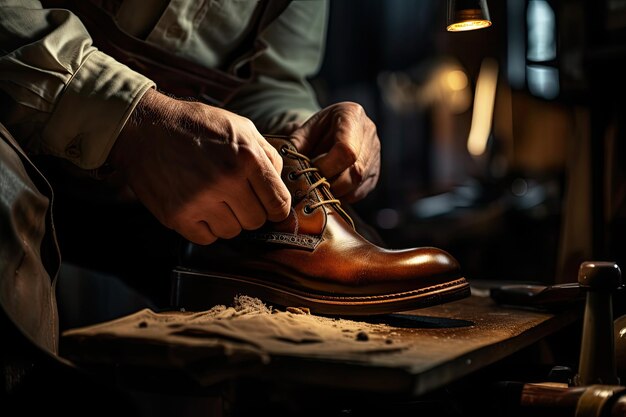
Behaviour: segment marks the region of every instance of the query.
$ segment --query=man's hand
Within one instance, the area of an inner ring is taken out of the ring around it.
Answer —
[[[302,153],[314,159],[313,163],[330,182],[333,194],[347,202],[352,203],[365,197],[375,186],[379,178],[380,164],[380,143],[374,123],[370,120],[361,106],[351,102],[342,102],[330,106],[317,113],[310,118],[290,135],[297,149]]]
[[[199,244],[210,244],[218,238],[231,238],[239,234],[242,229],[254,230],[268,221],[281,221],[287,217],[291,208],[290,194],[280,177],[282,160],[278,153],[261,135],[250,120],[227,111],[200,103],[177,100],[150,89],[141,100],[131,118],[122,131],[110,155],[111,163],[120,170],[139,199],[164,225],[175,230],[188,239]]]

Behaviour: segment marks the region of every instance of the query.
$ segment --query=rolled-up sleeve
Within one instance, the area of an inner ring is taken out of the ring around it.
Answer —
[[[17,0],[0,0],[0,104],[1,108],[0,117],[28,152],[49,154],[65,158],[84,169],[96,169],[104,163],[119,133],[145,91],[155,85],[151,80],[121,64],[95,48],[87,31],[78,18],[69,11],[62,9],[43,9],[39,1]]]
[[[282,126],[294,122],[301,123],[320,109],[315,92],[307,80],[318,72],[322,62],[326,36],[328,7],[327,0],[295,1],[291,3],[276,21],[272,22],[262,34],[262,40],[267,43],[268,49],[252,62],[255,78],[254,82],[245,85],[228,105],[230,109],[253,120],[259,129],[265,133],[273,133],[281,130]]]

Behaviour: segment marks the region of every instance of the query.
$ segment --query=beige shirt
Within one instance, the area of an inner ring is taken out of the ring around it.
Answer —
[[[80,20],[66,9],[43,9],[40,2],[35,0],[0,0],[0,119],[30,153],[44,153],[66,158],[84,169],[95,169],[104,163],[118,135],[143,94],[155,84],[148,78],[128,68],[97,49]],[[253,62],[256,81],[246,85],[228,105],[227,109],[252,119],[262,133],[272,133],[290,121],[302,122],[319,109],[314,92],[306,80],[317,72],[321,63],[327,18],[327,0],[296,0],[263,32],[262,38],[270,47]],[[250,0],[124,0],[116,15],[117,24],[128,33],[209,68],[219,68],[227,65],[226,58],[239,44],[259,2]]]

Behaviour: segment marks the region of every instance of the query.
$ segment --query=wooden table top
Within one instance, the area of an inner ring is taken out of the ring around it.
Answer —
[[[580,308],[553,313],[506,308],[496,305],[490,297],[473,296],[465,299],[433,307],[397,314],[354,320],[320,317],[284,311],[248,316],[183,312],[154,312],[146,309],[110,322],[64,332],[61,343],[62,355],[82,366],[160,370],[190,379],[203,386],[209,386],[231,378],[257,376],[264,379],[323,385],[332,388],[390,393],[417,396],[427,393],[506,357],[561,329],[581,317]]]

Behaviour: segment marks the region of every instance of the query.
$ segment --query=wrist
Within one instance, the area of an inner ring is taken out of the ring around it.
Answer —
[[[145,128],[151,126],[155,116],[158,101],[160,100],[160,96],[167,97],[150,87],[144,94],[126,122],[109,154],[106,165],[115,170],[124,170],[136,154],[137,150],[141,143],[142,137],[146,135]]]

